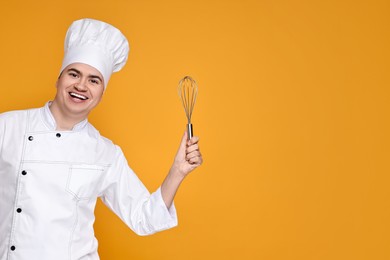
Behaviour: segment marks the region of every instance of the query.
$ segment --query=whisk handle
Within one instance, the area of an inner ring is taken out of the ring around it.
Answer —
[[[193,128],[191,123],[188,123],[187,126],[188,136],[188,140],[190,140],[193,136]]]

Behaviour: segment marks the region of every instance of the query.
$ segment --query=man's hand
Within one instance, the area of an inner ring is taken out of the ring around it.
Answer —
[[[196,168],[201,165],[203,161],[202,156],[200,152],[198,143],[199,141],[199,137],[195,136],[188,140],[187,141],[188,135],[186,130],[183,136],[177,153],[173,163],[171,171],[177,171],[177,174],[180,174],[183,178]]]

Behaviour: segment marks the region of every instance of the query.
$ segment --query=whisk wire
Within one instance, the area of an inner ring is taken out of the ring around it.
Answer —
[[[180,99],[181,97],[182,102],[186,115],[188,121],[189,137],[192,137],[192,128],[191,119],[194,106],[196,101],[198,88],[196,82],[191,77],[187,76],[186,75],[179,83],[178,88],[178,92]]]
[[[179,94],[181,98],[184,109],[185,110],[186,116],[188,120],[189,123],[190,121],[190,116],[188,112],[188,101],[187,101],[188,99],[186,94],[186,90],[184,87],[181,91],[179,88]]]
[[[196,101],[197,95],[197,84],[195,88],[193,88],[193,92],[192,95],[193,97],[191,101],[191,111],[190,118],[192,115],[193,109]],[[196,85],[196,82],[195,83]]]
[[[189,102],[189,95],[188,91],[187,86],[186,87],[187,82],[184,82],[185,86],[184,84],[183,91],[185,103],[185,109],[186,115],[188,119],[188,122],[190,122],[190,113],[189,109],[190,111]]]

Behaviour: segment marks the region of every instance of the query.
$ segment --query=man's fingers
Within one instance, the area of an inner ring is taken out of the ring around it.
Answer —
[[[202,156],[199,150],[199,144],[198,146],[199,138],[200,137],[195,136],[190,139],[192,140],[188,140],[188,135],[187,131],[185,131],[182,138],[175,160],[183,165],[188,165],[184,167],[189,167],[186,171],[190,172],[202,164],[203,162]]]
[[[193,136],[189,141],[188,139],[187,145],[190,146],[199,142],[199,137],[195,136]]]
[[[201,165],[203,161],[202,158],[203,157],[197,156],[195,157],[194,157],[188,160],[188,162],[192,165],[197,166]]]
[[[194,145],[189,146],[186,151],[187,151],[187,154],[197,150],[199,150],[199,148],[198,144],[194,144]]]
[[[187,146],[186,153],[186,158],[187,162],[191,164],[193,166],[199,166],[202,162],[202,156],[199,150],[199,144],[198,146],[199,138],[200,137],[194,136],[192,139],[187,142],[188,148]]]
[[[190,153],[189,152],[186,156],[187,160],[189,160],[196,157],[201,157],[201,156],[200,152],[196,150],[197,151],[194,151]]]

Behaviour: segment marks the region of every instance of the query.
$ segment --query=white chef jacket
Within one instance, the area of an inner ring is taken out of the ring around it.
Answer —
[[[178,222],[174,205],[168,210],[162,198],[160,188],[151,195],[129,166],[120,148],[104,137],[86,120],[79,123],[70,131],[56,131],[56,123],[50,111],[48,102],[43,108],[8,112],[0,114],[0,260],[64,260],[99,259],[97,251],[97,241],[94,235],[94,210],[98,196],[113,211],[135,232],[140,235],[147,235],[176,226]]]

